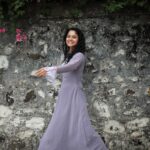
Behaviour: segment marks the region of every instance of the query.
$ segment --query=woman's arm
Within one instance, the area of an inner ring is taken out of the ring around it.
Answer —
[[[81,52],[79,52],[75,54],[72,58],[68,64],[61,65],[59,66],[45,67],[40,69],[36,72],[36,76],[41,77],[46,77],[46,79],[54,85],[55,84],[55,80],[57,76],[57,73],[62,73],[72,71],[77,69],[82,63],[85,59],[84,53],[83,55]]]
[[[84,60],[85,59],[84,54],[83,54],[80,52],[79,52],[75,54],[72,58],[68,64],[65,64],[60,66],[56,66],[56,69],[57,73],[62,73],[71,71],[75,70],[81,65]]]

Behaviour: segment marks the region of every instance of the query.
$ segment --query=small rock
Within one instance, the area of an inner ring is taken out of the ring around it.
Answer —
[[[12,110],[10,109],[8,109],[10,108],[3,105],[0,105],[0,117],[4,117],[3,118],[7,117],[12,114]]]
[[[37,71],[38,70],[33,70],[30,75],[36,77],[37,77],[36,73]]]
[[[118,82],[123,82],[125,80],[119,75],[118,75],[115,77],[113,78]]]
[[[124,132],[125,130],[124,126],[117,121],[113,120],[109,120],[108,123],[107,121],[104,129],[104,131],[110,133],[115,134],[119,132],[120,133]]]
[[[14,137],[12,141],[9,141],[9,144],[8,149],[11,150],[19,150],[24,149],[26,144],[25,143],[25,142],[20,140],[20,139],[15,138]]]
[[[33,134],[34,133],[33,130],[28,130],[20,132],[17,134],[20,139],[22,139],[22,140],[27,138],[27,139],[31,137]]]
[[[142,132],[138,132],[136,131],[131,134],[131,138],[134,138],[132,139],[137,138],[138,138],[142,136]]]
[[[126,93],[126,95],[132,95],[136,92],[130,89],[128,89]]]
[[[150,96],[150,88],[149,86],[146,90],[147,95]]]
[[[35,60],[42,58],[41,57],[41,55],[37,53],[27,53],[27,56],[32,59]]]
[[[0,69],[6,69],[4,70],[8,69],[9,65],[9,60],[8,62],[7,56],[3,55],[0,55]]]
[[[34,90],[30,89],[32,90],[27,91],[26,98],[25,96],[24,102],[27,102],[31,100],[31,99],[35,99],[36,97],[35,92],[34,94]]]
[[[40,45],[44,45],[45,43],[45,41],[41,40],[40,40],[38,44]]]
[[[44,119],[39,117],[35,117],[31,118],[31,119],[26,121],[26,127],[33,129],[38,129],[42,130],[44,126]]]
[[[100,103],[97,101],[95,101],[93,105],[95,107],[93,108],[97,108],[96,109],[99,113],[100,116],[108,118],[110,117],[110,113],[108,105],[107,105],[104,103]]]
[[[45,98],[45,93],[41,90],[39,90],[38,93],[39,96],[43,98]]]
[[[129,121],[126,125],[128,129],[137,129],[142,128],[146,126],[147,126],[147,125],[149,122],[149,118],[142,118],[140,119],[136,119],[132,121]]]
[[[138,81],[138,77],[134,76],[136,77],[128,77],[128,79],[134,82]]]
[[[125,55],[125,50],[121,49],[117,51],[114,55],[116,57],[120,55]]]
[[[13,104],[14,102],[14,97],[10,96],[13,94],[13,91],[9,92],[7,92],[6,95],[6,102],[7,102],[9,106]]]
[[[13,50],[13,45],[10,44],[4,48],[4,51],[5,55],[9,55],[12,54]]]
[[[108,93],[108,94],[112,96],[112,95],[116,95],[116,90],[117,89],[113,88],[109,90]]]
[[[4,135],[0,135],[0,143],[3,143],[5,140],[5,136]]]

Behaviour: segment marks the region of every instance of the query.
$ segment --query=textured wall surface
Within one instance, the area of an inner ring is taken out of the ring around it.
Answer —
[[[87,98],[87,105],[91,119],[92,124],[96,131],[102,136],[110,150],[147,150],[150,146],[150,58],[150,18],[145,15],[138,16],[106,16],[99,18],[74,20],[68,19],[60,20],[42,19],[37,23],[29,27],[27,31],[28,38],[25,43],[22,42],[16,45],[14,35],[14,40],[9,41],[9,35],[6,33],[0,33],[0,150],[37,150],[39,140],[46,128],[51,118],[55,106],[55,102],[61,82],[61,75],[58,75],[57,82],[57,88],[55,89],[44,79],[38,79],[30,76],[32,71],[41,67],[61,64],[63,55],[61,47],[63,34],[66,28],[74,26],[79,27],[84,33],[86,39],[87,55],[87,61],[83,81],[84,88]]]

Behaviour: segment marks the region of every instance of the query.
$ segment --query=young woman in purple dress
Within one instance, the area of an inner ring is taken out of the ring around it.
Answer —
[[[61,86],[58,93],[58,97],[53,115],[45,132],[40,141],[39,145],[38,150],[108,150],[101,137],[95,130],[92,126],[90,120],[88,113],[86,102],[86,97],[83,90],[82,81],[82,77],[85,64],[86,60],[85,51],[85,39],[83,34],[80,29],[76,28],[68,28],[64,36],[63,50],[64,54],[64,60],[62,65],[49,67],[44,67],[38,70],[35,74],[39,77],[45,77],[53,83],[58,73],[62,73],[62,81]]]

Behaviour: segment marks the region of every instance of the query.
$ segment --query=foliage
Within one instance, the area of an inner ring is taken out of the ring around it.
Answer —
[[[15,19],[20,17],[24,15],[25,13],[26,0],[20,0],[22,1],[18,0],[11,0],[10,8],[8,8],[12,11],[9,11],[11,17],[15,18]]]
[[[148,0],[107,0],[107,1],[104,5],[104,9],[105,7],[106,11],[111,12],[115,12],[122,9],[126,7],[140,7],[146,10],[150,10],[150,6]]]
[[[64,5],[70,3],[70,6],[73,7],[74,10],[70,12],[72,16],[76,16],[74,17],[80,16],[80,11],[82,11],[82,7],[90,7],[89,4],[89,3],[96,2],[100,3],[103,7],[104,5],[104,10],[111,13],[111,12],[115,12],[124,8],[133,7],[135,7],[142,8],[142,9],[150,11],[150,4],[149,0],[69,0],[71,1],[65,0],[1,0],[0,3],[0,20],[8,18],[7,19],[13,20],[19,18],[20,18],[25,15],[28,9],[29,6],[32,9],[33,4],[36,7],[36,5],[40,6],[38,10],[44,15],[48,16],[50,13],[50,11],[48,5],[52,4],[53,3],[59,3],[62,5]],[[36,11],[36,9],[35,10],[32,11]]]
[[[124,8],[124,7],[126,4],[126,2],[120,2],[112,1],[110,2],[109,2],[103,5],[106,10],[106,11],[111,12],[115,12],[123,8]]]
[[[82,13],[80,9],[76,8],[72,9],[70,12],[71,16],[75,18],[79,17],[81,13]]]

